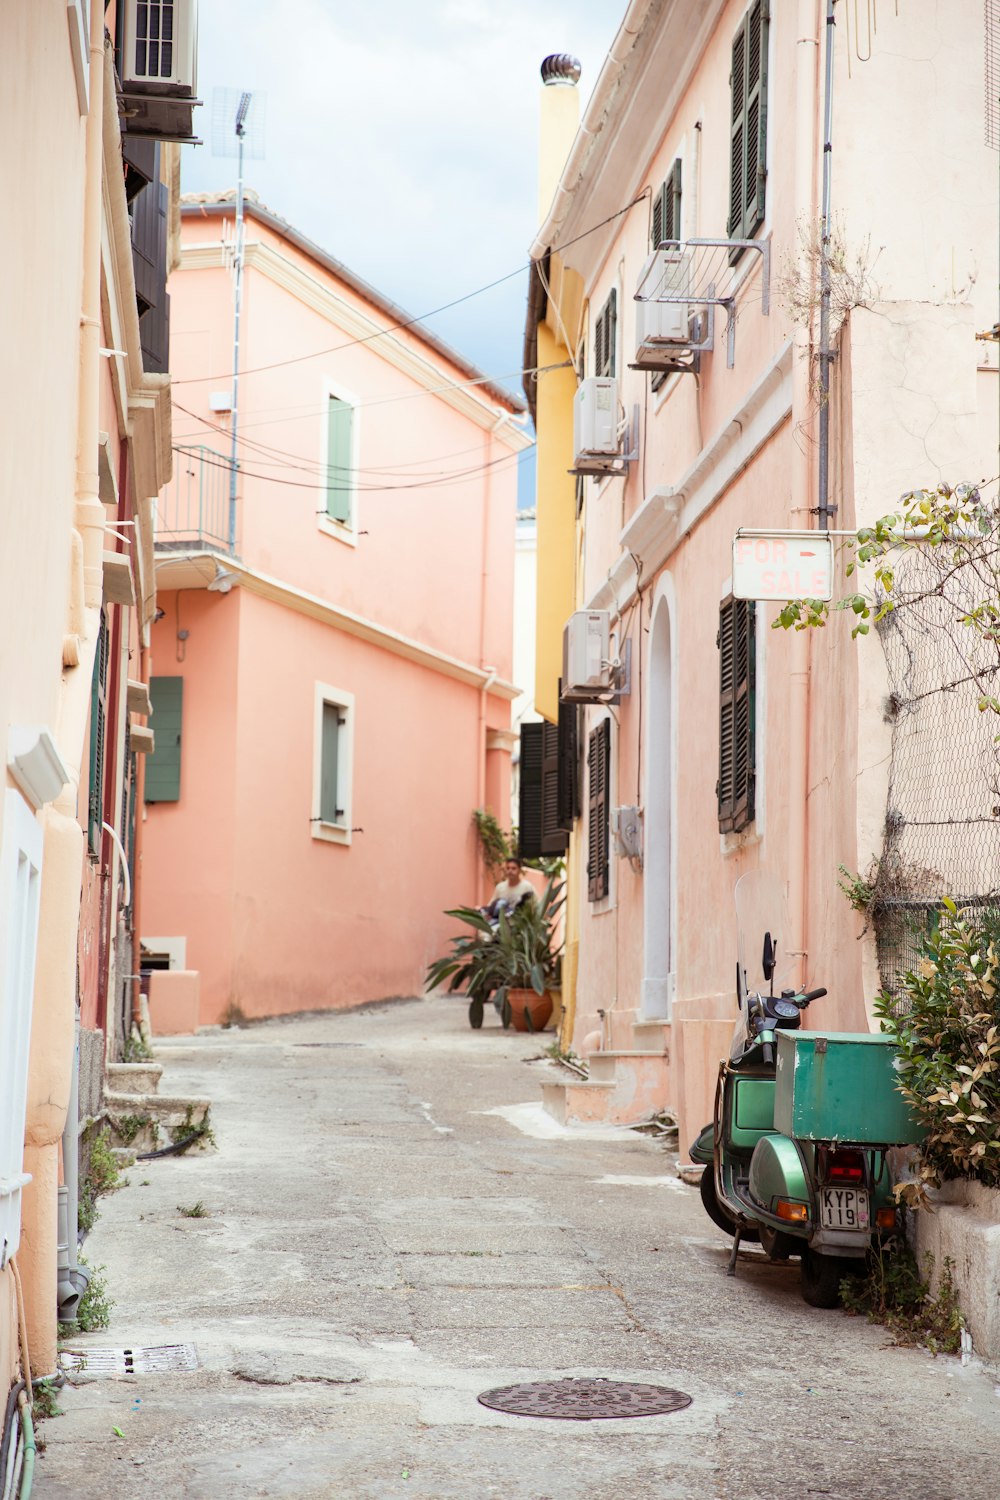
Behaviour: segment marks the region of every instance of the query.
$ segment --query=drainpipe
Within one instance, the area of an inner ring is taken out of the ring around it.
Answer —
[[[829,519],[838,508],[829,504],[829,406],[831,353],[830,342],[831,273],[830,268],[833,73],[834,13],[834,0],[826,0],[826,28],[821,229],[821,276],[819,378],[820,391],[817,511],[821,530],[829,530]]]
[[[793,748],[788,775],[789,802],[793,823],[788,857],[790,908],[795,926],[795,950],[800,957],[800,979],[805,982],[807,975],[808,913],[809,907],[808,874],[809,835],[808,810],[810,714],[811,631],[793,631],[790,643],[790,743]],[[795,118],[794,197],[796,225],[805,225],[812,220],[815,208],[816,114],[818,86],[818,0],[799,0],[795,73]],[[793,436],[802,436],[791,444],[792,493],[799,516],[811,514],[813,481],[808,436],[813,420],[810,386],[810,329],[797,327],[794,337],[792,407]],[[796,833],[794,818],[798,817],[800,826]]]
[[[59,1188],[57,1299],[59,1322],[71,1322],[75,1320],[80,1298],[89,1281],[89,1274],[78,1265],[79,1147],[79,1043],[80,1027],[78,1016],[75,1026],[74,1066],[72,1070],[67,1115],[62,1140],[64,1185]]]
[[[498,675],[497,669],[485,663],[486,631],[486,618],[489,578],[489,542],[491,479],[491,462],[493,455],[493,434],[487,434],[485,455],[483,509],[481,536],[481,553],[479,666],[488,675],[481,685],[478,724],[477,807],[485,808],[486,790],[487,694]],[[480,876],[481,882],[486,878],[484,871]]]
[[[135,756],[133,861],[132,924],[132,1024],[141,1036],[142,1023],[141,980],[142,881],[141,876],[144,827],[144,799],[146,756],[142,754]],[[149,687],[149,647],[140,644],[140,680]],[[140,622],[140,635],[146,629]]]

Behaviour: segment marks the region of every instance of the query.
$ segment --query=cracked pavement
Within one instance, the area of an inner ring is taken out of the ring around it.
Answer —
[[[195,1344],[200,1368],[190,1373],[81,1378],[58,1394],[64,1416],[44,1422],[34,1492],[42,1500],[240,1500],[244,1497],[365,1500],[750,1500],[818,1496],[836,1500],[948,1500],[991,1491],[1000,1458],[1000,1403],[994,1378],[978,1364],[892,1347],[885,1329],[802,1303],[796,1266],[772,1265],[748,1246],[734,1281],[725,1276],[728,1243],[703,1214],[696,1190],[680,1184],[664,1146],[639,1132],[527,1135],[512,1119],[540,1129],[533,1107],[540,1096],[541,1038],[504,1033],[490,1012],[482,1032],[469,1031],[461,1000],[440,998],[204,1033],[157,1044],[165,1091],[209,1094],[218,1150],[134,1165],[125,1188],[101,1202],[101,1218],[84,1251],[91,1264],[104,1265],[115,1305],[109,1329],[70,1340],[73,1349]],[[663,1416],[583,1422],[511,1416],[477,1405],[478,1393],[499,1385],[572,1375],[661,1383],[690,1394],[691,1406]],[[180,1212],[201,1200],[207,1218]]]

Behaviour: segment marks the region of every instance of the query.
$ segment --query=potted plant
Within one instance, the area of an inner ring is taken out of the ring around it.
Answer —
[[[509,915],[501,911],[495,945],[500,955],[494,965],[494,972],[502,976],[495,992],[504,1026],[512,1025],[518,1030],[536,1031],[544,1029],[552,1014],[553,1000],[548,988],[557,981],[561,957],[561,943],[555,933],[556,920],[564,902],[562,883],[550,880],[539,900],[524,902]]]
[[[449,979],[448,989],[451,993],[464,984],[469,998],[469,1023],[475,1030],[482,1026],[485,1001],[505,982],[507,966],[498,942],[495,924],[478,908],[460,907],[445,913],[466,924],[469,930],[452,939],[449,952],[429,966],[424,985],[428,992]]]

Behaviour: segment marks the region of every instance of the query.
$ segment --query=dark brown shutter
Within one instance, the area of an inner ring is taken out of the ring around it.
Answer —
[[[579,708],[576,703],[560,702],[558,725],[559,755],[558,818],[559,827],[569,832],[580,813],[579,736]]]
[[[650,244],[652,250],[656,250],[661,242],[666,236],[664,232],[664,208],[667,191],[665,183],[655,197],[652,208],[652,218]]]
[[[718,641],[720,656],[719,774],[717,789],[719,829],[724,833],[740,831],[752,822],[755,814],[755,609],[753,602],[728,598],[721,607]]]
[[[518,842],[520,857],[527,859],[564,854],[568,845],[567,835],[559,820],[559,804],[560,747],[558,726],[546,722],[521,724],[521,733]]]
[[[745,174],[746,95],[746,18],[743,19],[733,41],[731,71],[731,153],[730,206],[728,222],[728,235],[733,238],[743,238],[743,217]]]
[[[617,289],[613,288],[596,321],[595,328],[594,361],[594,372],[596,376],[615,376],[616,369]]]
[[[542,768],[543,764],[542,723],[522,723],[520,731],[519,784],[519,811],[518,846],[521,859],[536,858],[542,853]]]
[[[765,204],[767,50],[769,11],[766,0],[755,0],[743,19],[733,41],[731,85],[731,165],[728,231],[731,238],[750,238],[763,221]]]
[[[104,781],[106,743],[107,683],[109,651],[109,630],[106,612],[102,608],[92,683],[90,737],[90,770],[88,804],[88,847],[90,854],[96,858],[101,852],[103,833]]]
[[[610,761],[610,721],[605,719],[590,733],[588,759],[589,775],[588,836],[588,900],[599,901],[609,893],[609,783]]]

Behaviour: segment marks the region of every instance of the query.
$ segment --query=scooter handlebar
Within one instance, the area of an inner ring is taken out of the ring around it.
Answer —
[[[824,986],[816,989],[806,992],[797,998],[797,1003],[801,1008],[805,1008],[813,1001],[827,995],[828,991]]]

